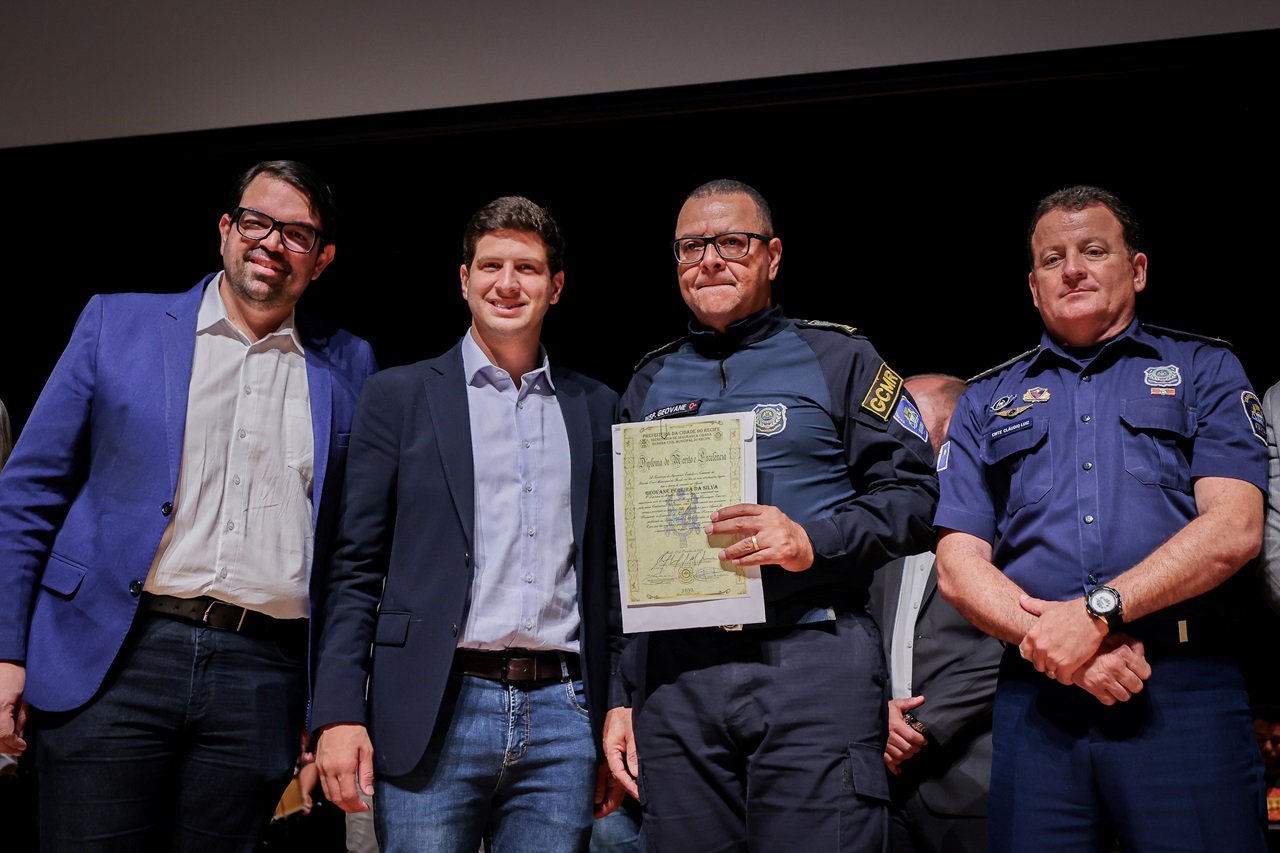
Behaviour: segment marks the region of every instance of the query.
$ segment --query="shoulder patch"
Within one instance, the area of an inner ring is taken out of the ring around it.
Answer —
[[[827,321],[815,320],[795,320],[796,327],[818,329],[839,332],[851,337],[856,336],[862,336],[856,327]]]
[[[974,376],[965,381],[967,385],[971,385],[1002,371],[1023,360],[1031,357],[1039,352],[1040,346],[1038,345],[1031,349]]]
[[[882,362],[874,380],[860,407],[886,423],[893,414],[898,400],[903,390],[903,378]]]
[[[637,372],[653,359],[660,356],[674,351],[685,342],[688,336],[684,336],[647,353],[633,368],[633,373]]]
[[[1224,347],[1228,349],[1233,349],[1233,345],[1224,339],[1210,336],[1206,336],[1145,323],[1141,323],[1140,327],[1147,332],[1163,334],[1172,337],[1203,342]]]

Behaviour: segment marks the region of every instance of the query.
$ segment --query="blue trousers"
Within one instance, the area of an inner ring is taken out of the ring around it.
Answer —
[[[655,632],[649,635],[643,701],[634,717],[643,808],[643,838],[647,848],[661,853],[735,851],[823,850],[868,852],[887,849],[888,809],[887,773],[882,757],[887,731],[885,670],[879,629],[866,613],[845,613],[835,621],[783,628],[756,628],[733,632],[711,629]]]
[[[483,839],[487,853],[585,853],[589,844],[598,763],[581,681],[557,682],[531,687],[451,674],[437,724],[422,762],[410,774],[375,779],[374,815],[381,853],[451,853],[475,853]]]
[[[1265,852],[1265,794],[1260,753],[1255,742],[1243,678],[1232,659],[1218,655],[1165,654],[1148,646],[1147,657],[1153,671],[1142,692],[1127,702],[1105,707],[1080,688],[1062,686],[1035,671],[1012,646],[1003,659],[994,710],[994,750],[989,807],[990,851],[1014,853],[1030,850],[1078,853],[1109,850],[1114,838],[1126,853],[1176,853],[1180,851]]]
[[[297,762],[305,711],[307,645],[304,625],[293,643],[250,637],[141,614],[99,693],[83,708],[66,713],[37,713],[34,722],[42,851],[254,851]]]

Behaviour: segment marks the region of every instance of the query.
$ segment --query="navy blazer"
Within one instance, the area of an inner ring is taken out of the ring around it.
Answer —
[[[986,816],[992,754],[992,709],[1003,644],[973,626],[937,591],[936,566],[931,568],[918,614],[913,642],[912,695],[923,695],[926,701],[912,712],[928,728],[930,743],[904,763],[902,774],[890,778],[895,800],[916,788],[925,804],[937,814],[970,817]],[[874,573],[869,610],[881,626],[885,657],[889,660],[905,558],[898,558]]]
[[[475,502],[473,452],[461,342],[441,357],[384,371],[365,385],[355,417],[338,546],[329,576],[312,718],[314,730],[333,723],[360,723],[370,729],[376,772],[402,776],[420,763],[435,725],[465,613],[473,572]],[[572,526],[580,624],[579,642],[588,706],[598,752],[611,672],[611,637],[621,637],[612,522],[612,424],[617,395],[603,384],[569,370],[553,368],[552,379],[565,422],[570,450]]]
[[[92,296],[78,320],[68,344],[51,375],[0,478],[0,659],[26,662],[25,700],[44,711],[66,711],[83,705],[97,693],[134,620],[144,582],[169,518],[179,478],[198,311],[204,287],[216,273],[183,294],[117,294]],[[324,566],[341,486],[351,420],[363,380],[377,368],[368,343],[340,329],[308,320],[299,312],[296,325],[305,349],[315,451],[313,507],[317,539],[313,565]]]

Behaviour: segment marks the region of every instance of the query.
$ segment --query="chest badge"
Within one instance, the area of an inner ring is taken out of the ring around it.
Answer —
[[[1183,383],[1179,367],[1173,364],[1146,368],[1144,372],[1144,382],[1149,386],[1160,388],[1177,386]]]
[[[1010,409],[1006,409],[994,412],[994,414],[1002,418],[1011,419],[1033,407],[1029,404]]]
[[[989,409],[994,413],[999,413],[1003,410],[1007,409],[1014,401],[1016,398],[1016,394],[1008,394],[998,399]]]
[[[1038,386],[1028,389],[1022,396],[1022,401],[1029,403],[1039,403],[1048,401],[1051,395],[1049,389],[1042,386]]]
[[[778,402],[771,404],[757,404],[752,410],[754,414],[755,431],[758,436],[768,437],[779,433],[785,430],[787,424],[786,417],[787,406]]]

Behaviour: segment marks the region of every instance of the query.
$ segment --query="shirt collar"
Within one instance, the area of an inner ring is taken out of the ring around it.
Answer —
[[[787,321],[780,305],[774,304],[728,325],[723,333],[701,325],[696,319],[690,322],[689,333],[694,349],[705,357],[723,357],[747,345],[769,338],[784,328]]]
[[[231,335],[250,345],[253,343],[230,319],[223,301],[220,296],[220,288],[224,282],[225,273],[221,273],[205,287],[198,311],[196,328],[197,334],[223,333]],[[289,314],[276,330],[264,337],[287,336],[299,353],[305,352],[297,333],[295,311],[291,310]]]
[[[503,389],[513,384],[507,371],[491,363],[472,335],[469,327],[464,334],[461,343],[464,373],[468,385],[474,387],[490,385]],[[532,393],[554,394],[554,390],[549,361],[545,348],[540,343],[539,347],[540,365],[521,376],[521,394]],[[545,377],[545,382],[538,382],[540,376]]]
[[[1101,348],[1089,362],[1095,362],[1105,354],[1122,352],[1135,349],[1147,349],[1158,356],[1159,348],[1155,338],[1145,331],[1135,316],[1121,333],[1103,344]],[[1060,345],[1052,339],[1046,330],[1042,334],[1039,349],[1031,361],[1031,368],[1047,366],[1048,361],[1063,361],[1074,364],[1080,364],[1080,360],[1070,354]]]

